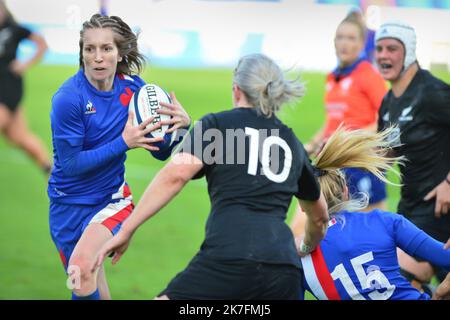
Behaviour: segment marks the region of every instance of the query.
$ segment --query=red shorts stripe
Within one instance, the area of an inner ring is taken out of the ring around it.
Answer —
[[[115,214],[104,221],[101,223],[105,226],[111,231],[113,231],[119,223],[123,222],[131,213],[134,208],[134,203],[131,203],[131,204],[127,206],[123,209]]]
[[[126,198],[131,195],[131,192],[129,187],[127,183],[126,185],[125,183],[123,193],[123,198]]]
[[[59,249],[59,252],[60,258],[63,264],[64,268],[67,268],[67,260],[62,250],[63,249]]]

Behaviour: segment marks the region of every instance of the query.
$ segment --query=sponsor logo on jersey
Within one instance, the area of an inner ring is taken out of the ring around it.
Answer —
[[[93,105],[91,101],[88,100],[88,102],[85,108],[85,114],[92,114],[96,113],[96,109]]]
[[[411,105],[406,108],[404,108],[398,120],[403,122],[405,121],[409,121],[413,120],[413,117],[410,113],[413,107],[413,105]]]

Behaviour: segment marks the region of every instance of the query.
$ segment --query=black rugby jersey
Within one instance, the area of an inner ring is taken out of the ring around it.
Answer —
[[[16,52],[19,44],[23,39],[28,38],[31,33],[31,31],[13,22],[8,21],[0,26],[0,71],[5,70],[8,68],[10,62],[12,62],[16,57]]]
[[[435,197],[428,202],[422,201],[426,194],[443,181],[450,170],[450,86],[442,81],[432,76],[428,71],[420,69],[415,76],[402,96],[396,98],[391,89],[385,96],[379,111],[378,129],[381,130],[392,124],[398,124],[400,131],[400,141],[402,145],[394,149],[396,155],[404,155],[407,160],[404,166],[400,167],[402,179],[401,197],[397,211],[408,216],[419,216],[434,215]]]
[[[291,264],[300,267],[292,233],[285,221],[287,212],[293,195],[305,200],[317,200],[320,195],[320,188],[304,148],[291,129],[286,126],[276,117],[267,118],[257,114],[256,109],[236,108],[232,110],[204,116],[193,128],[184,141],[179,151],[191,153],[203,161],[204,167],[197,177],[206,176],[211,204],[211,209],[206,226],[206,236],[199,253],[222,259],[244,259],[268,263]]]

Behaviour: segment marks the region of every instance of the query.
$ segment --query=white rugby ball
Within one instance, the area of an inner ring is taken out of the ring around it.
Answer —
[[[137,126],[151,117],[155,117],[153,121],[147,127],[151,126],[161,121],[170,119],[171,115],[160,114],[156,112],[158,109],[165,108],[160,105],[160,102],[172,103],[169,95],[161,88],[157,85],[153,84],[146,84],[135,92],[130,100],[129,109],[134,112],[134,126]],[[176,132],[167,134],[166,131],[172,126],[164,125],[158,129],[151,132],[147,137],[154,137],[156,138],[163,137],[164,141],[153,144],[161,149],[163,149],[171,145]]]

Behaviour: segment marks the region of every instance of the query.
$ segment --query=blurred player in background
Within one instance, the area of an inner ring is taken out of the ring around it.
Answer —
[[[316,154],[335,130],[342,124],[349,130],[362,129],[376,131],[378,109],[387,90],[384,80],[371,64],[361,55],[364,45],[366,30],[363,19],[358,15],[350,14],[338,26],[335,37],[335,48],[339,66],[327,76],[325,100],[326,110],[326,123],[305,147],[308,153],[312,155]],[[370,172],[357,168],[348,168],[344,170],[346,175],[350,193],[355,197],[363,193],[369,195],[369,204],[368,211],[374,208],[385,208],[386,190],[384,183]],[[295,235],[301,234],[304,230],[305,216],[299,209],[291,224]]]
[[[206,237],[199,251],[186,268],[173,279],[158,298],[165,299],[297,299],[302,294],[300,264],[294,238],[285,220],[292,197],[296,195],[309,217],[305,239],[298,245],[298,251],[306,253],[313,249],[325,235],[328,218],[325,204],[304,148],[291,129],[285,126],[275,115],[283,103],[303,95],[303,85],[295,81],[287,80],[278,66],[266,56],[257,54],[242,57],[233,74],[233,110],[206,115],[197,124],[185,140],[180,150],[155,178],[148,187],[132,215],[125,222],[121,231],[103,247],[97,264],[101,265],[105,256],[114,251],[113,263],[117,262],[127,249],[130,239],[138,227],[164,207],[183,187],[190,179],[206,176],[211,203],[211,210],[206,226]],[[229,130],[240,135],[243,141],[229,134]],[[212,144],[207,136],[214,133],[216,138]],[[278,170],[273,171],[271,164],[279,164]]]
[[[378,6],[374,5],[370,5],[366,2],[361,2],[361,7],[353,7],[347,16],[360,21],[361,25],[365,26],[366,33],[365,34],[365,42],[364,47],[359,56],[372,64],[375,64],[375,31],[378,27],[380,23],[380,10]]]
[[[450,86],[419,67],[416,57],[416,35],[412,26],[399,22],[389,22],[380,26],[376,34],[376,61],[383,77],[391,83],[391,89],[384,98],[379,113],[378,130],[394,125],[399,127],[399,139],[393,154],[406,157],[405,166],[401,167],[402,181],[401,196],[397,212],[403,214],[417,226],[435,239],[444,242],[450,237],[450,217],[448,213],[450,206]],[[433,274],[433,270],[425,261],[419,264],[400,251],[399,256],[400,264],[409,278],[415,282],[428,282]],[[440,281],[447,275],[437,267],[437,275]]]
[[[159,127],[160,123],[146,128],[154,118],[149,119],[137,127],[133,127],[133,113],[128,111],[129,102],[134,92],[144,85],[144,81],[137,75],[142,71],[144,60],[137,47],[137,38],[128,25],[117,16],[103,16],[96,14],[83,24],[80,34],[80,70],[61,86],[52,99],[51,122],[55,164],[49,181],[48,192],[50,200],[50,229],[52,238],[60,254],[64,266],[69,274],[69,281],[73,290],[73,299],[109,299],[110,295],[103,267],[91,272],[90,268],[103,244],[115,234],[134,207],[130,190],[124,178],[126,151],[135,148],[143,148],[151,151],[155,157],[162,160],[168,158],[175,143],[168,150],[160,150],[151,144],[161,140],[144,136]],[[185,127],[190,125],[190,118],[182,108],[178,107],[165,112],[175,117],[169,123]]]
[[[388,152],[394,128],[388,128],[383,132],[377,133],[365,131],[345,131],[341,128],[332,135],[323,149],[315,160],[315,165],[320,185],[328,206],[331,219],[327,234],[318,247],[308,256],[301,258],[307,285],[316,298],[327,300],[413,300],[430,299],[429,295],[418,291],[401,275],[396,248],[399,247],[411,255],[416,255],[450,271],[450,251],[445,249],[443,243],[434,239],[401,215],[377,209],[367,212],[360,212],[368,203],[357,199],[353,199],[349,193],[342,168],[357,165],[368,170],[384,180],[383,172],[389,169],[395,161],[403,159],[388,157]]]
[[[26,71],[40,60],[46,51],[47,46],[43,37],[19,25],[14,18],[6,6],[4,1],[0,0],[0,130],[4,135],[8,141],[26,151],[31,158],[40,166],[45,173],[50,173],[51,167],[51,162],[48,153],[40,139],[30,131],[27,125],[21,101],[23,96],[23,76]],[[34,54],[29,60],[22,62],[16,59],[16,53],[20,42],[25,39],[29,39],[37,46]]]

